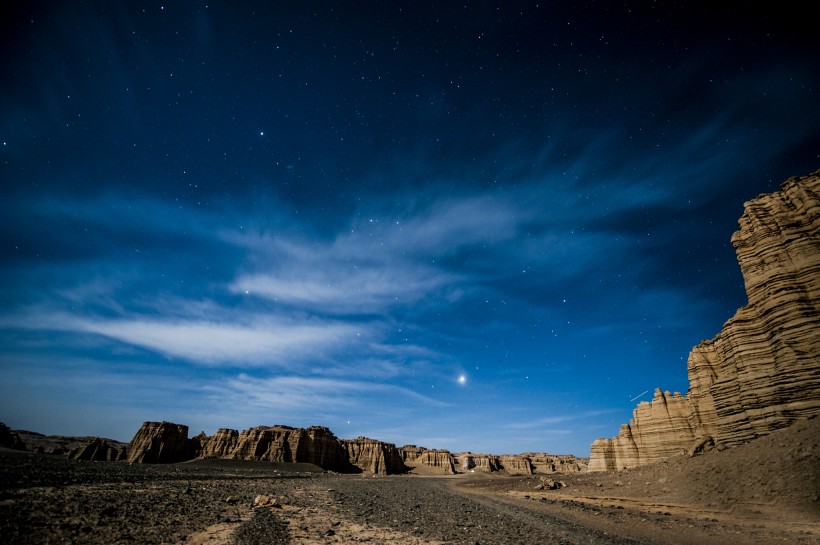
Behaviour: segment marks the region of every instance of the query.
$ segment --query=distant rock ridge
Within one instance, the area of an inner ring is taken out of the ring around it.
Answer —
[[[84,445],[68,452],[68,457],[72,459],[91,461],[120,461],[127,460],[127,451],[125,447],[113,445],[109,444],[106,440],[99,438],[95,438]]]
[[[453,454],[446,450],[435,450],[409,445],[398,448],[393,444],[365,437],[350,439],[339,439],[326,427],[295,428],[281,425],[252,427],[241,432],[223,427],[210,437],[202,433],[188,440],[188,426],[164,422],[144,422],[127,449],[127,460],[133,463],[176,463],[198,458],[215,458],[313,464],[329,471],[383,475],[405,473],[412,468],[423,467],[450,474],[466,470],[501,471],[511,474],[532,474],[537,468],[544,473],[583,471],[586,461],[570,456],[557,456],[546,454],[513,455]],[[126,459],[125,452],[105,449],[104,441],[95,440],[72,456],[84,459]]]
[[[350,464],[364,472],[368,472],[375,475],[382,475],[403,473],[407,470],[401,454],[394,444],[386,443],[376,440],[358,436],[356,439],[340,441]]]
[[[706,447],[710,444],[732,446],[743,443],[790,425],[797,420],[820,414],[820,228],[820,170],[810,175],[792,178],[783,183],[778,192],[761,195],[745,204],[738,230],[732,237],[747,292],[748,304],[740,308],[713,339],[703,341],[693,348],[688,359],[689,389],[686,396],[656,390],[652,401],[639,403],[629,424],[622,425],[616,438],[598,439],[592,444],[589,471],[617,470],[646,464]]]
[[[502,472],[513,475],[531,475],[535,473],[570,473],[586,471],[587,460],[570,455],[552,455],[544,453],[530,453],[518,455],[502,455],[482,454],[469,452],[451,453],[446,450],[433,450],[413,445],[405,445],[399,449],[406,464],[412,467],[424,466],[436,469],[444,473],[451,474],[462,472],[485,472],[489,473]]]

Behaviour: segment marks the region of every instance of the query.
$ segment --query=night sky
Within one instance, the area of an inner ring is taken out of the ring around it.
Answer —
[[[640,400],[650,400],[653,388],[686,392],[688,351],[713,335],[747,298],[730,239],[746,201],[792,177],[820,169],[820,73],[814,19],[783,2],[741,11],[648,3],[502,2],[3,2],[0,67],[0,420],[12,428],[129,440],[146,419],[189,424],[192,434],[258,425],[327,426],[339,437],[367,436],[398,444],[498,453],[539,452],[587,454],[594,438],[615,435]]]

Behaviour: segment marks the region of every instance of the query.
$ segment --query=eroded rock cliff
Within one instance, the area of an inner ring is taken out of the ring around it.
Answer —
[[[406,469],[401,454],[394,444],[386,443],[376,440],[362,437],[350,440],[341,440],[341,444],[344,450],[349,463],[364,472],[381,475],[403,473]]]
[[[723,327],[716,337],[702,342],[692,349],[688,359],[689,390],[686,397],[656,391],[654,400],[637,406],[629,425],[623,425],[615,439],[597,439],[591,446],[590,471],[617,469],[650,463],[685,451],[707,440],[727,446],[739,444],[787,426],[796,420],[820,413],[820,243],[820,176],[819,172],[786,180],[778,192],[762,195],[746,203],[732,240],[745,283],[748,301]]]
[[[68,455],[69,458],[74,459],[90,461],[121,461],[127,459],[127,452],[125,447],[112,445],[103,439],[99,438],[95,438],[87,443],[71,451]]]
[[[187,460],[192,458],[191,443],[188,438],[188,426],[168,422],[144,422],[132,440],[127,449],[129,462],[136,463],[173,463]]]

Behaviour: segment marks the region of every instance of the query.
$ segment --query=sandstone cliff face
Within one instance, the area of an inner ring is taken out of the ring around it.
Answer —
[[[399,452],[402,458],[402,461],[405,462],[412,461],[416,459],[427,449],[423,447],[419,447],[415,445],[405,445],[399,448]]]
[[[578,458],[573,455],[553,455],[545,453],[527,453],[526,456],[530,459],[534,473],[577,473],[587,471],[588,465],[588,459],[584,458]]]
[[[121,461],[127,459],[127,451],[125,447],[116,447],[111,445],[103,439],[95,438],[86,444],[71,451],[67,456],[72,459],[91,461]]]
[[[406,468],[404,464],[402,455],[394,444],[387,443],[363,437],[359,437],[352,440],[341,440],[342,446],[350,463],[361,471],[379,475],[395,474],[404,472]]]
[[[533,467],[531,461],[527,456],[519,455],[504,455],[500,457],[500,464],[504,472],[514,475],[533,475]]]
[[[203,438],[202,443],[202,449],[200,455],[201,458],[226,458],[231,457],[237,446],[239,437],[239,431],[225,428],[221,428],[212,436]]]
[[[461,453],[458,457],[458,465],[462,471],[472,471],[495,472],[500,471],[502,467],[499,457],[494,455],[479,454],[469,453]]]
[[[623,425],[616,439],[596,439],[591,448],[590,471],[617,469],[649,463],[680,453],[706,437],[727,446],[739,444],[787,426],[796,420],[820,413],[820,287],[820,172],[787,180],[778,192],[760,196],[746,203],[739,229],[732,238],[745,284],[749,302],[726,323],[716,337],[693,347],[688,359],[689,390],[685,398],[656,393],[652,402],[639,404],[630,425]]]
[[[128,454],[128,461],[132,463],[173,463],[182,461],[192,458],[191,446],[188,436],[188,426],[166,422],[145,422],[132,440],[127,450]]]
[[[455,460],[452,454],[446,450],[429,450],[425,449],[415,459],[408,461],[414,465],[423,465],[439,469],[449,474],[456,474],[455,464]]]

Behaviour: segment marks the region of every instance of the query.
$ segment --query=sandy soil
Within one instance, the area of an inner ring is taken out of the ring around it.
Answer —
[[[820,419],[812,419],[738,448],[711,452],[696,458],[679,458],[633,470],[610,473],[516,477],[476,473],[455,476],[425,475],[373,477],[327,474],[310,465],[212,461],[164,466],[132,465],[123,463],[70,461],[60,457],[8,451],[0,452],[0,543],[137,543],[213,545],[361,543],[442,544],[620,543],[719,544],[820,544]],[[554,491],[542,486],[547,478],[563,481],[568,486]],[[268,506],[254,508],[254,501]]]

